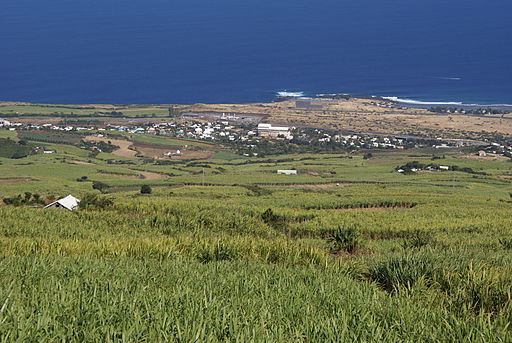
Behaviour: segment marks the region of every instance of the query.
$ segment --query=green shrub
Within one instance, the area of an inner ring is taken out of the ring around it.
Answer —
[[[114,202],[111,198],[103,197],[99,196],[96,194],[88,194],[84,196],[83,196],[80,202],[79,207],[81,209],[105,209],[113,206]]]
[[[206,246],[198,253],[197,258],[200,262],[205,263],[213,262],[222,261],[236,260],[239,256],[238,251],[233,247],[219,242],[213,246]]]
[[[30,192],[26,192],[22,195],[18,195],[14,197],[7,197],[2,199],[4,203],[4,204],[9,205],[15,206],[30,205],[44,205],[44,201],[43,200],[39,194],[33,194]]]
[[[328,242],[331,246],[331,250],[333,253],[337,253],[341,251],[344,251],[350,254],[354,254],[360,247],[361,243],[361,236],[359,231],[353,226],[348,228],[339,228],[331,232],[327,239]]]
[[[251,195],[256,196],[260,196],[271,195],[272,193],[270,190],[263,188],[257,185],[241,185],[241,187],[243,187],[252,192]]]
[[[394,256],[389,258],[381,262],[370,268],[369,275],[370,279],[378,283],[384,289],[388,291],[395,291],[401,287],[409,288],[421,279],[425,280],[427,285],[432,283],[432,281],[439,270],[439,266],[431,256],[423,255],[404,254],[406,255]]]
[[[445,271],[437,276],[437,281],[442,291],[449,296],[447,302],[455,311],[470,310],[476,313],[483,312],[495,316],[500,312],[512,308],[512,290],[510,286],[512,282],[510,275],[510,270],[506,268],[491,267],[482,263],[475,264],[471,263],[469,265],[461,269],[453,271]]]
[[[262,220],[268,225],[273,227],[277,229],[281,229],[284,225],[285,224],[284,219],[280,216],[274,213],[272,209],[268,208],[261,216]]]
[[[94,181],[92,185],[92,187],[94,190],[98,190],[102,193],[103,193],[110,187],[106,184],[98,181]]]
[[[499,239],[499,243],[504,249],[508,250],[512,249],[512,239]]]
[[[427,246],[432,245],[436,242],[435,241],[431,233],[422,231],[418,231],[413,233],[411,237],[404,240],[402,245],[404,249],[408,249],[419,248]]]
[[[152,189],[151,186],[147,185],[142,185],[140,191],[141,194],[150,194],[152,193]]]

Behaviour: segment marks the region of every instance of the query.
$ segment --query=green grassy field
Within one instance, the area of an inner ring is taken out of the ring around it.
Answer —
[[[45,197],[72,194],[80,198],[96,191],[91,188],[95,180],[110,186],[99,196],[114,200],[112,206],[67,212],[27,206],[0,206],[0,341],[207,342],[211,341],[266,342],[399,342],[510,342],[512,313],[512,178],[512,163],[506,160],[472,159],[457,151],[444,151],[445,159],[432,161],[432,154],[424,151],[383,151],[366,161],[361,154],[305,154],[246,159],[223,150],[208,160],[180,161],[165,164],[107,154],[90,157],[87,151],[74,146],[49,143],[44,146],[56,150],[55,154],[37,154],[21,159],[0,158],[0,196],[11,197],[28,191]],[[471,168],[484,174],[456,172],[435,172],[401,175],[393,169],[410,161]],[[298,176],[277,175],[277,169],[298,169]],[[141,185],[152,185],[152,195],[139,194]],[[157,178],[139,178],[143,172],[155,173]],[[150,136],[151,143],[158,144],[162,138]]]
[[[81,117],[87,117],[92,119],[106,117],[168,117],[169,113],[168,106],[162,105],[115,105],[110,106],[106,105],[53,105],[30,103],[19,103],[5,102],[0,104],[0,116],[7,117],[15,116],[16,117],[32,117],[36,116],[43,117],[63,117],[71,119]]]

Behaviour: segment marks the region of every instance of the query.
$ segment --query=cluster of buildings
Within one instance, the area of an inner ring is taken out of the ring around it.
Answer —
[[[244,129],[232,125],[227,121],[218,121],[214,122],[195,122],[175,123],[177,122],[156,124],[146,129],[146,133],[170,136],[181,138],[208,140],[235,141],[236,140],[247,140],[257,135],[257,131]]]
[[[8,121],[4,119],[0,118],[0,127],[6,127],[11,126],[11,123]]]
[[[326,129],[300,128],[279,126],[269,123],[249,123],[237,124],[220,116],[220,119],[211,121],[202,120],[176,121],[149,123],[127,122],[122,124],[106,124],[101,122],[87,124],[77,121],[70,121],[57,124],[37,124],[15,123],[0,118],[0,128],[7,128],[11,130],[53,130],[70,132],[81,131],[96,131],[121,132],[133,134],[141,134],[158,135],[181,138],[218,141],[222,143],[233,144],[242,154],[250,156],[257,156],[267,140],[288,141],[296,145],[335,146],[350,150],[367,149],[402,149],[420,147],[427,147],[439,149],[455,148],[475,144],[470,142],[445,140],[438,138],[429,139],[420,137],[393,135],[350,133]],[[483,154],[497,154],[512,157],[512,142],[503,141],[499,143],[487,142],[487,147],[481,143]]]
[[[195,121],[187,122],[174,122],[148,123],[118,125],[114,124],[98,125],[81,125],[59,124],[31,124],[13,123],[0,119],[0,126],[9,127],[13,130],[19,129],[28,130],[50,130],[71,132],[72,131],[99,131],[120,132],[134,134],[141,134],[160,135],[191,139],[208,140],[233,141],[247,141],[256,137],[260,137],[272,139],[293,139],[290,128],[286,127],[277,127],[270,124],[260,124],[256,127],[252,126],[236,126],[227,121],[222,120],[213,122],[199,122]]]
[[[482,150],[478,151],[477,155],[480,157],[487,157],[488,155],[495,156],[501,156],[505,157],[512,158],[512,145],[501,144],[497,143],[491,143],[485,147],[482,148]]]
[[[316,129],[315,133],[322,136],[316,140],[322,143],[338,143],[347,147],[371,149],[403,149],[406,142],[404,139],[398,138],[391,136],[371,136],[356,134],[349,134],[345,135],[337,134],[331,134],[323,132],[323,130]],[[308,135],[304,135],[301,137],[305,137]]]
[[[419,171],[425,170],[426,171],[449,171],[451,167],[442,165],[440,166],[433,165],[429,165],[425,167],[400,168],[396,170],[398,173],[402,173],[411,172],[415,173]]]

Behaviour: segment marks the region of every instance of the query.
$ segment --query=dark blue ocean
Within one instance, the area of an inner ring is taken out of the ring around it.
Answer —
[[[30,101],[52,103],[196,103],[270,101],[280,91],[304,92],[305,96],[321,93],[342,93],[389,96],[426,101],[455,101],[486,104],[512,104],[512,0],[190,0],[50,0],[2,0],[0,6],[0,100]]]

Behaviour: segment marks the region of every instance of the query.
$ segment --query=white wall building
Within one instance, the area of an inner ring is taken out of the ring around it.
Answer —
[[[260,123],[258,126],[258,134],[263,137],[272,138],[277,138],[281,136],[287,139],[293,139],[293,137],[290,132],[290,128],[288,127],[282,127],[272,126],[272,124],[264,123]]]
[[[289,175],[297,175],[297,170],[278,170],[277,172],[278,174]]]
[[[80,200],[76,198],[71,195],[69,195],[64,198],[58,200],[46,206],[45,205],[45,209],[52,208],[62,209],[72,211],[78,208],[80,201]]]

